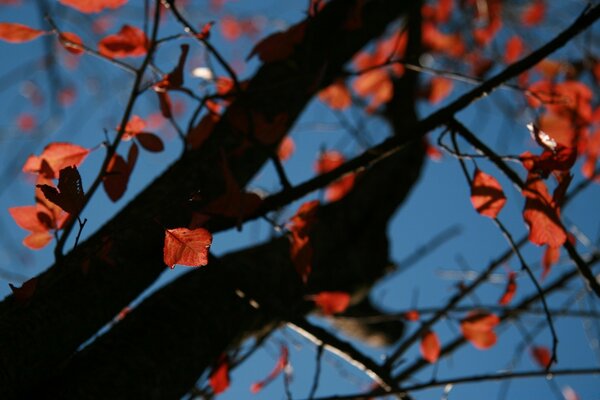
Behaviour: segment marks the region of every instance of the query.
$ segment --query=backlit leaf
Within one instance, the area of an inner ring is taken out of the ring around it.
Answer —
[[[476,211],[482,215],[492,218],[496,218],[506,202],[506,196],[505,196],[501,186],[495,178],[477,169],[475,172],[471,188],[471,201]]]
[[[351,105],[352,101],[350,92],[342,80],[338,80],[319,92],[318,98],[325,103],[330,107],[337,110],[342,110],[347,108]]]
[[[57,142],[47,145],[40,156],[31,155],[27,160],[23,168],[23,172],[36,173],[40,173],[48,178],[55,178],[59,176],[59,171],[68,166],[79,166],[87,156],[90,150],[74,144],[61,142]],[[42,161],[46,162],[49,169],[44,169]]]
[[[460,325],[463,336],[475,347],[481,350],[490,348],[495,344],[497,339],[496,335],[493,331],[493,329],[501,320],[495,315],[482,310],[477,310],[468,314],[467,317],[462,320]]]
[[[354,185],[355,175],[354,173],[349,173],[336,180],[327,187],[325,193],[325,198],[331,202],[339,200],[348,194],[352,189]],[[315,165],[315,169],[317,173],[326,173],[342,165],[345,161],[345,157],[340,153],[336,151],[326,151],[321,154]]]
[[[423,334],[421,339],[420,346],[420,351],[423,358],[430,363],[435,363],[438,359],[440,354],[441,348],[440,342],[438,337],[436,333],[432,331],[428,331]]]
[[[506,305],[510,303],[516,293],[517,288],[516,277],[516,273],[512,271],[508,275],[507,284],[504,292],[498,302],[501,305]]]
[[[73,8],[83,13],[98,13],[102,11],[107,8],[115,9],[121,7],[127,3],[127,0],[58,0],[62,4]]]
[[[16,23],[0,22],[0,40],[6,41],[12,43],[21,43],[33,40],[42,35],[46,33],[44,31],[32,28],[22,24]]]
[[[531,26],[538,25],[544,19],[546,11],[546,7],[545,0],[534,0],[533,2],[525,7],[521,15],[521,20],[524,26]]]
[[[83,42],[79,36],[74,33],[68,32],[64,32],[60,34],[59,39],[60,42],[66,50],[73,54],[78,55],[84,53],[84,49],[82,48]]]
[[[98,43],[99,52],[104,55],[111,58],[137,57],[145,55],[147,51],[148,39],[142,30],[136,27],[128,25],[123,25],[121,29],[118,33],[106,36]]]
[[[350,303],[350,296],[348,293],[335,291],[329,292],[325,291],[317,294],[312,297],[312,298],[315,303],[320,309],[323,314],[327,315],[331,315],[335,314],[340,313],[346,310]]]
[[[535,362],[542,368],[547,368],[551,361],[551,351],[547,347],[541,346],[534,346],[530,348],[530,353]]]
[[[176,228],[165,230],[164,253],[164,260],[165,264],[172,268],[177,264],[188,266],[205,266],[208,262],[208,251],[212,242],[212,234],[205,229],[201,228],[190,230],[186,228]]]
[[[212,389],[214,394],[219,394],[225,391],[229,388],[230,384],[229,371],[229,361],[227,356],[224,353],[219,359],[216,366],[213,369],[209,377],[209,383]]]

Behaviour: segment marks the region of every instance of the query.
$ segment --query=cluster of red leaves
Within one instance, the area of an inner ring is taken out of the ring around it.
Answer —
[[[460,323],[461,331],[464,337],[476,348],[482,350],[492,347],[496,343],[497,338],[493,328],[499,324],[500,320],[496,315],[483,310],[476,310],[469,313]]]
[[[83,203],[83,191],[80,177],[76,167],[88,156],[89,150],[73,144],[56,142],[49,145],[45,148],[40,156],[31,155],[23,167],[24,172],[36,174],[35,205],[15,207],[9,209],[11,216],[20,227],[30,232],[23,242],[24,246],[34,249],[41,249],[50,242],[53,236],[51,232],[60,229],[68,217],[66,213],[77,214]],[[58,178],[58,187],[55,186],[52,180]]]
[[[280,355],[272,371],[263,379],[252,384],[250,390],[253,393],[257,393],[274,380],[284,371],[289,364],[289,351],[287,347],[281,344],[280,351]]]
[[[355,177],[355,173],[348,173],[332,183],[326,188],[325,195],[326,200],[332,202],[340,200],[350,192],[354,185]],[[345,162],[345,157],[340,152],[334,151],[326,151],[321,153],[315,165],[315,169],[317,173],[322,174],[333,170],[341,165]]]
[[[313,250],[310,241],[309,233],[313,226],[317,220],[317,214],[319,203],[316,199],[305,203],[301,205],[294,216],[290,220],[288,227],[291,234],[290,239],[290,256],[296,270],[304,283],[306,283],[309,275],[312,270],[312,264]]]

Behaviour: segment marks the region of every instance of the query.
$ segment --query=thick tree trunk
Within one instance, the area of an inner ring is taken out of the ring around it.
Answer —
[[[238,147],[245,138],[236,131],[229,117],[231,108],[260,115],[268,119],[283,114],[287,116],[286,125],[277,134],[282,137],[314,94],[333,80],[352,56],[371,39],[380,35],[388,24],[399,17],[406,6],[403,2],[392,0],[374,0],[365,2],[361,9],[362,23],[361,28],[351,31],[344,30],[344,22],[355,5],[354,1],[338,0],[332,2],[308,24],[304,40],[289,59],[263,66],[250,82],[247,90],[237,97],[209,139],[199,150],[188,152],[115,217],[85,242],[39,276],[35,294],[26,305],[19,305],[11,295],[0,304],[0,397],[8,399],[16,397],[48,378],[47,374],[65,364],[80,345],[92,336],[155,280],[165,268],[162,259],[164,227],[187,226],[191,210],[187,207],[189,196],[199,190],[206,199],[216,198],[223,188],[222,177],[215,173],[223,150],[229,152]],[[240,186],[244,186],[270,155],[274,147],[253,142],[236,158],[229,158],[229,165]],[[254,326],[255,317],[242,317],[247,306],[235,299],[229,290],[224,296],[230,296],[222,312],[231,312],[231,316],[240,316],[240,322]],[[197,272],[211,277],[205,284],[208,293],[219,287],[215,282],[229,278],[213,266]],[[191,337],[195,329],[205,330],[220,326],[195,322],[188,327]],[[213,347],[213,339],[223,347],[230,341],[212,338],[198,347]],[[279,249],[272,257],[282,257],[287,254],[284,240],[280,240]],[[230,326],[220,332],[230,332],[229,340],[241,332]],[[161,317],[168,318],[172,305],[165,305]],[[240,268],[238,264],[227,261],[229,268]],[[188,347],[175,339],[172,345]],[[161,371],[162,365],[151,365]],[[185,376],[186,384],[193,378]]]

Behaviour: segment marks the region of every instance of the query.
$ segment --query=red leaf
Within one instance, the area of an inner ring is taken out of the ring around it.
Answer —
[[[490,348],[495,344],[497,339],[496,335],[493,331],[493,329],[501,320],[495,315],[482,310],[478,310],[470,313],[466,318],[461,321],[461,330],[464,337],[471,342],[473,346],[481,350]]]
[[[58,206],[69,214],[77,214],[82,208],[84,201],[84,196],[81,178],[79,173],[76,167],[66,167],[60,171],[58,186],[58,189],[49,185],[38,185],[38,186],[44,194],[47,199]]]
[[[289,351],[286,346],[282,345],[280,349],[280,355],[275,366],[266,378],[260,381],[256,382],[252,384],[250,389],[252,393],[257,393],[276,378],[285,369],[289,362]]]
[[[73,54],[78,55],[84,53],[84,49],[82,48],[83,44],[82,40],[79,36],[74,33],[68,32],[64,32],[60,34],[59,39],[60,42],[66,50]]]
[[[20,206],[9,208],[8,210],[18,226],[26,230],[33,232],[45,232],[49,230],[49,227],[40,220],[38,215],[42,212],[40,205],[32,205],[28,206]]]
[[[542,261],[542,265],[543,269],[541,279],[545,279],[550,272],[552,266],[558,262],[560,258],[560,247],[555,247],[547,246],[543,256]]]
[[[74,144],[58,142],[47,145],[40,156],[31,155],[27,160],[23,168],[23,172],[40,173],[47,178],[56,178],[62,169],[69,166],[79,166],[90,152],[90,150]],[[42,161],[46,162],[49,169],[44,169]]]
[[[279,146],[277,152],[278,157],[281,161],[285,161],[290,158],[292,154],[293,154],[295,149],[295,145],[293,139],[288,136],[284,137]]]
[[[37,124],[37,121],[34,115],[27,113],[23,113],[18,116],[16,121],[18,129],[23,132],[27,132],[28,133],[32,131],[36,128]]]
[[[243,33],[241,25],[239,21],[235,17],[231,16],[224,16],[219,22],[221,33],[225,39],[232,41],[237,40]]]
[[[504,292],[498,302],[501,305],[505,305],[509,304],[512,300],[515,294],[517,289],[516,278],[516,273],[511,271],[508,276],[507,284]]]
[[[352,87],[357,94],[362,97],[371,97],[366,111],[372,112],[381,105],[387,102],[392,98],[393,90],[393,85],[388,71],[381,69],[375,69],[362,74],[353,82]]]
[[[420,315],[418,311],[414,310],[409,310],[411,311],[408,311],[403,314],[403,318],[408,321],[413,321],[411,322],[417,321],[420,319]]]
[[[508,40],[506,44],[506,48],[504,56],[504,61],[506,64],[510,64],[518,60],[523,51],[524,47],[522,40],[519,36],[514,35]]]
[[[145,55],[147,51],[148,41],[147,37],[141,29],[128,25],[123,25],[121,29],[118,33],[106,36],[99,43],[99,52],[104,55],[110,58],[139,57]]]
[[[165,264],[172,268],[177,264],[188,266],[205,266],[208,262],[208,250],[212,242],[212,234],[205,229],[201,228],[190,230],[186,228],[176,228],[165,230],[164,253],[164,260]]]
[[[296,213],[290,220],[289,228],[291,235],[290,254],[292,262],[297,272],[305,284],[312,269],[312,262],[313,250],[310,241],[309,232],[313,225],[317,219],[317,212],[319,205],[319,201],[314,200],[305,203],[301,205]]]
[[[521,20],[524,26],[533,26],[539,24],[544,18],[546,11],[546,5],[544,0],[535,0],[530,4],[526,6],[521,15]]]
[[[325,315],[331,315],[335,314],[340,313],[346,310],[350,303],[350,296],[348,293],[335,291],[331,292],[324,291],[317,294],[313,296],[313,300],[317,306],[321,309],[321,312]]]
[[[349,90],[344,83],[343,80],[338,80],[333,83],[324,89],[320,91],[318,96],[320,100],[327,104],[331,109],[342,110],[348,108],[352,103],[351,95]]]
[[[201,40],[206,40],[210,38],[210,32],[215,22],[211,21],[205,24],[204,24],[201,30],[197,35],[196,33],[196,37]]]
[[[127,3],[127,0],[59,0],[62,4],[73,8],[83,13],[98,13],[102,11],[106,8],[110,8],[115,9],[121,7]]]
[[[290,56],[293,52],[296,45],[301,42],[304,36],[306,25],[306,21],[294,25],[284,32],[275,33],[263,39],[255,45],[247,58],[248,60],[256,54],[257,54],[263,63],[267,63],[282,60]]]
[[[110,161],[107,167],[106,173],[103,179],[103,185],[106,192],[110,199],[114,202],[120,199],[125,192],[127,187],[131,171],[128,164],[123,157],[118,154],[115,154]]]
[[[293,233],[298,235],[302,237],[307,236],[310,230],[317,220],[317,214],[318,208],[320,204],[318,200],[313,200],[304,203],[299,207],[295,215],[290,219],[290,223],[288,225],[288,229]]]
[[[22,24],[16,23],[0,22],[0,39],[12,43],[21,43],[33,40],[47,32],[40,30],[32,28]]]
[[[529,240],[533,243],[539,245],[548,245],[551,247],[559,247],[563,245],[567,238],[566,232],[560,220],[560,212],[558,208],[554,203],[548,192],[546,185],[538,174],[529,173],[523,194],[526,198],[525,207],[523,213],[523,217],[530,229],[529,236]]]
[[[440,354],[441,348],[440,342],[436,333],[432,331],[428,331],[424,333],[421,339],[420,347],[420,351],[423,358],[427,361],[431,363],[435,363],[438,359]]]
[[[9,285],[12,291],[13,295],[15,299],[19,304],[23,304],[29,301],[33,295],[36,289],[37,285],[37,278],[35,277],[30,279],[25,282],[19,287],[15,287],[13,284],[9,283]]]
[[[477,169],[475,172],[471,188],[471,201],[476,211],[482,215],[492,218],[496,218],[506,202],[506,197],[504,194],[501,186],[495,178]]]
[[[434,161],[440,161],[443,156],[442,152],[439,149],[439,148],[431,144],[429,140],[426,136],[422,136],[422,141],[425,151],[425,153],[429,158],[430,159]]]
[[[160,137],[152,133],[146,132],[141,132],[135,136],[136,139],[143,148],[151,152],[160,152],[164,150],[164,146],[163,142]]]
[[[533,346],[530,350],[531,355],[537,364],[541,367],[545,369],[550,365],[551,359],[551,354],[550,350],[546,347],[542,346]]]
[[[447,97],[452,91],[453,87],[453,82],[449,79],[441,77],[432,78],[426,91],[426,96],[428,100],[431,104],[435,104],[441,101]]]
[[[24,238],[22,242],[24,246],[30,249],[34,250],[38,250],[44,247],[50,243],[54,236],[48,231],[42,232],[33,232],[29,235]]]
[[[566,171],[570,170],[576,161],[577,157],[577,150],[572,147],[566,147],[560,144],[557,144],[556,151],[544,150],[541,155],[536,156],[527,151],[520,155],[520,159],[524,166],[527,170],[539,174],[545,178],[549,176],[549,174],[555,171]]]
[[[353,188],[355,178],[355,174],[350,173],[343,176],[329,185],[326,190],[325,195],[326,200],[333,202],[339,200],[348,194]],[[321,154],[315,166],[316,173],[326,173],[338,167],[344,163],[345,159],[343,155],[336,151],[326,151]]]
[[[230,384],[229,371],[229,361],[227,355],[223,354],[219,359],[217,365],[213,369],[209,377],[209,383],[212,389],[214,394],[219,394],[225,391],[229,388]]]

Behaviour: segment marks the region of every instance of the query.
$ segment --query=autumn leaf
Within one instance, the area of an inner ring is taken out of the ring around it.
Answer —
[[[512,271],[508,275],[507,284],[504,292],[500,299],[499,298],[498,304],[502,305],[506,305],[510,303],[516,293],[517,288],[516,279],[516,273]]]
[[[218,394],[222,393],[228,389],[230,385],[229,370],[229,361],[227,356],[228,355],[224,354],[220,356],[216,366],[212,370],[209,377],[209,384],[211,387],[214,394]]]
[[[477,169],[475,172],[471,187],[471,202],[476,211],[482,215],[492,218],[496,218],[506,202],[506,196],[505,196],[501,186],[495,178]]]
[[[438,359],[440,354],[441,348],[440,342],[438,337],[436,333],[432,331],[426,331],[421,338],[420,347],[420,351],[423,358],[430,363],[435,363]]]
[[[522,53],[524,49],[523,40],[518,36],[514,35],[507,41],[506,45],[506,49],[504,55],[504,61],[506,64],[510,64],[518,60]]]
[[[30,249],[34,250],[38,250],[43,248],[49,244],[53,240],[53,235],[47,231],[42,232],[33,232],[24,238],[22,242],[24,246]]]
[[[82,40],[77,34],[69,32],[64,32],[59,35],[59,41],[67,51],[75,55],[79,55],[84,53],[84,49],[82,48],[83,44]]]
[[[330,107],[335,110],[343,110],[349,107],[352,103],[351,94],[349,90],[345,85],[343,80],[337,80],[324,89],[319,92],[318,97],[319,99]]]
[[[298,274],[305,284],[307,281],[312,269],[312,263],[313,251],[309,235],[310,230],[317,220],[317,213],[319,205],[319,200],[313,200],[302,204],[299,208],[294,216],[290,220],[288,227],[290,231],[290,256],[293,264]]]
[[[289,362],[289,351],[287,347],[281,344],[280,351],[280,355],[275,366],[268,376],[262,380],[252,384],[250,389],[252,393],[257,393],[261,390],[268,384],[278,377],[279,374],[284,371],[287,366]]]
[[[295,144],[293,140],[293,139],[288,136],[285,136],[279,145],[277,150],[277,154],[278,158],[282,161],[286,161],[287,160],[291,157],[295,150]]]
[[[319,308],[324,315],[331,315],[335,314],[340,313],[346,310],[350,303],[350,296],[348,293],[336,291],[329,292],[325,291],[312,296],[311,295],[312,299]]]
[[[207,230],[203,228],[190,229],[184,228],[176,228],[165,230],[164,252],[163,252],[165,264],[172,268],[177,264],[188,266],[205,266],[208,262],[208,250],[212,242],[212,234]]]
[[[552,247],[560,247],[566,241],[567,237],[566,232],[560,220],[560,211],[549,194],[546,185],[539,175],[533,173],[529,173],[523,193],[526,198],[525,207],[523,213],[523,217],[530,230],[529,235],[529,241],[540,246],[545,245]]]
[[[47,199],[58,206],[69,214],[78,214],[84,203],[84,195],[82,185],[81,177],[76,167],[72,166],[64,168],[60,171],[59,177],[58,188],[48,185],[38,185]]]
[[[83,13],[99,13],[105,9],[110,8],[115,9],[121,7],[126,4],[128,0],[58,0],[62,4],[71,7]]]
[[[128,164],[122,156],[118,154],[114,154],[107,167],[105,176],[103,178],[103,186],[107,194],[114,203],[122,197],[126,190],[131,172]]]
[[[114,58],[137,57],[145,55],[147,51],[148,41],[147,37],[141,29],[128,25],[123,25],[121,29],[118,33],[106,36],[100,41],[98,45],[100,53],[110,58]]]
[[[542,346],[532,346],[530,349],[530,353],[535,362],[541,367],[545,369],[549,367],[552,358],[550,350],[546,347]]]
[[[12,43],[20,43],[27,42],[33,40],[46,33],[45,31],[32,28],[22,24],[16,23],[0,22],[0,40]]]
[[[141,147],[151,152],[160,152],[164,150],[164,145],[162,139],[156,135],[152,133],[148,132],[141,132],[135,135],[135,140],[139,143]]]
[[[545,0],[535,0],[525,7],[521,15],[521,21],[524,26],[530,27],[539,24],[544,19],[546,11],[546,5]]]
[[[426,90],[426,97],[428,101],[432,104],[438,103],[446,98],[452,92],[453,86],[453,82],[449,79],[441,77],[433,77],[430,81],[428,86]]]
[[[495,344],[497,339],[496,335],[493,331],[494,327],[499,324],[500,320],[495,314],[492,314],[482,310],[477,310],[470,313],[461,321],[460,325],[463,336],[476,348],[482,350],[490,348]]]
[[[552,265],[556,264],[560,258],[560,247],[556,247],[546,246],[542,259],[542,269],[543,267],[541,278],[542,280],[546,278],[549,273],[550,273]]]
[[[23,172],[35,173],[40,174],[50,179],[58,177],[59,171],[68,166],[79,166],[89,154],[90,150],[74,144],[61,142],[56,142],[48,145],[39,156],[30,155],[23,167]],[[43,168],[44,164],[43,161],[46,163],[48,168]]]
[[[35,277],[30,279],[25,282],[19,287],[14,286],[12,283],[8,283],[12,292],[16,302],[22,305],[28,302],[31,298],[35,292],[37,285],[37,280],[39,280]]]
[[[332,183],[326,188],[325,195],[326,200],[332,202],[340,200],[350,192],[354,186],[355,174],[350,173],[343,176]],[[316,172],[322,174],[330,171],[342,165],[345,161],[345,157],[340,152],[334,151],[325,151],[320,156],[315,165]]]
[[[418,321],[420,318],[420,313],[416,310],[410,310],[406,312],[401,316],[406,320],[411,322]]]

